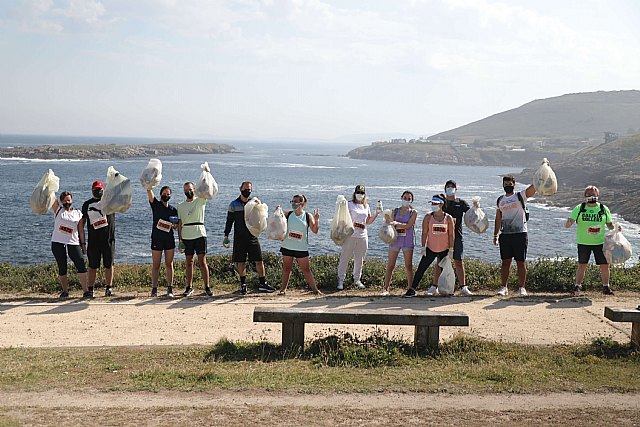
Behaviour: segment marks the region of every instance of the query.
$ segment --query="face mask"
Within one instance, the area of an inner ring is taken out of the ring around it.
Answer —
[[[94,189],[92,191],[94,198],[99,199],[101,199],[103,195],[103,190],[101,189]]]
[[[63,209],[69,210],[71,208],[72,204],[73,203],[64,203],[61,205],[65,208]]]
[[[248,198],[250,196],[251,192],[251,190],[247,189],[245,189],[241,191],[241,195],[246,198]]]
[[[193,199],[194,195],[194,192],[191,190],[187,190],[189,191],[185,191],[184,193],[188,200],[189,199]]]
[[[441,210],[441,206],[439,205],[431,205],[431,209],[433,213],[438,212]]]
[[[163,194],[162,196],[161,194],[161,199],[163,202],[167,202],[171,199],[171,195],[169,195]]]
[[[455,195],[456,191],[456,189],[452,187],[449,187],[445,189],[445,193],[448,197],[449,196]]]
[[[506,185],[508,186],[504,186],[505,193],[508,194],[513,193],[515,187],[512,185]]]
[[[295,202],[291,202],[291,206],[294,210],[301,206],[301,203]]]
[[[402,206],[410,206],[412,202],[408,200],[404,200],[404,198],[401,202]]]
[[[586,198],[586,202],[589,203],[597,203],[598,201],[598,197],[596,196],[587,196]]]
[[[356,194],[355,196],[356,200],[361,201],[364,199],[364,194]]]

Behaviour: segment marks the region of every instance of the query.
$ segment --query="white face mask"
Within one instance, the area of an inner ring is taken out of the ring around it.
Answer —
[[[365,195],[363,194],[356,194],[355,196],[356,200],[361,201],[364,199]]]
[[[456,189],[452,187],[448,187],[445,189],[445,193],[448,197],[449,196],[455,195],[456,191]]]
[[[433,213],[438,212],[441,210],[441,206],[439,204],[437,205],[431,205],[431,209]]]
[[[402,207],[403,206],[410,206],[412,202],[408,200],[403,200],[405,199],[401,200]]]

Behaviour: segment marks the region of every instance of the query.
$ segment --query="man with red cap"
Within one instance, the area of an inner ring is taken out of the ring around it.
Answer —
[[[87,282],[89,287],[87,292],[83,293],[83,297],[93,298],[93,290],[97,272],[100,267],[101,259],[105,270],[105,296],[114,296],[112,288],[113,278],[113,263],[115,251],[115,214],[103,215],[100,204],[104,189],[104,184],[100,181],[94,181],[92,185],[92,191],[93,197],[85,202],[82,207],[82,211],[83,217],[80,223],[80,227],[84,227],[85,222],[87,225],[88,236],[87,243],[87,256],[89,265]]]

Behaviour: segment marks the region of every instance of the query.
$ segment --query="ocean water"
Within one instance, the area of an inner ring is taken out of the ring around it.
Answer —
[[[310,234],[310,251],[312,255],[339,253],[340,249],[329,239],[329,229],[337,195],[342,194],[349,199],[356,184],[364,183],[373,212],[376,200],[381,200],[386,208],[398,207],[401,193],[408,189],[415,194],[415,207],[419,213],[416,235],[420,235],[419,225],[428,208],[431,195],[442,192],[445,180],[454,179],[458,184],[460,197],[470,202],[472,196],[482,196],[481,202],[491,221],[489,231],[481,236],[464,228],[465,255],[471,258],[499,262],[499,251],[492,243],[493,220],[495,216],[495,200],[502,193],[500,174],[518,171],[507,167],[443,166],[349,159],[343,155],[353,146],[341,144],[309,144],[266,142],[233,142],[240,153],[221,155],[192,155],[161,158],[163,165],[163,184],[173,187],[173,205],[184,200],[182,185],[185,181],[196,181],[201,173],[200,164],[207,161],[219,186],[219,195],[207,205],[205,222],[208,234],[208,254],[231,253],[221,245],[228,204],[239,195],[239,184],[246,179],[253,182],[254,195],[269,205],[271,213],[278,204],[286,208],[294,194],[303,193],[309,200],[307,210],[319,209],[321,226],[318,235]],[[0,218],[0,262],[19,264],[54,262],[49,243],[53,224],[53,214],[37,215],[30,213],[29,198],[33,188],[47,169],[51,168],[61,180],[61,191],[71,191],[74,196],[74,207],[80,208],[83,202],[91,197],[90,186],[95,179],[105,180],[107,168],[111,165],[133,181],[134,197],[132,208],[124,214],[116,214],[116,263],[150,263],[150,240],[152,217],[146,194],[138,179],[149,159],[101,160],[37,160],[0,158],[0,204],[3,208]],[[569,208],[556,208],[530,203],[531,219],[529,223],[529,257],[576,256],[575,229],[564,229],[563,225],[570,212]],[[0,135],[0,146],[53,144],[102,143],[132,144],[171,141],[125,138],[12,137]],[[381,216],[369,229],[369,257],[386,258],[387,246],[376,235],[383,220]],[[640,226],[620,220],[635,253],[640,249]],[[263,250],[278,251],[279,243],[262,238]],[[576,204],[580,203],[580,195],[576,193]],[[415,258],[419,258],[420,251],[416,249]],[[184,255],[176,254],[178,259],[183,259]]]

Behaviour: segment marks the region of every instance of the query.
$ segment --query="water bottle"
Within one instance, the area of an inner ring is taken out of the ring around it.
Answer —
[[[170,215],[169,220],[172,224],[178,224],[179,222],[179,218],[176,216],[171,216]]]
[[[376,213],[382,213],[384,209],[381,200],[378,200],[377,202]]]
[[[229,248],[230,244],[230,239],[227,237],[225,237],[223,241],[223,245],[225,248]]]

